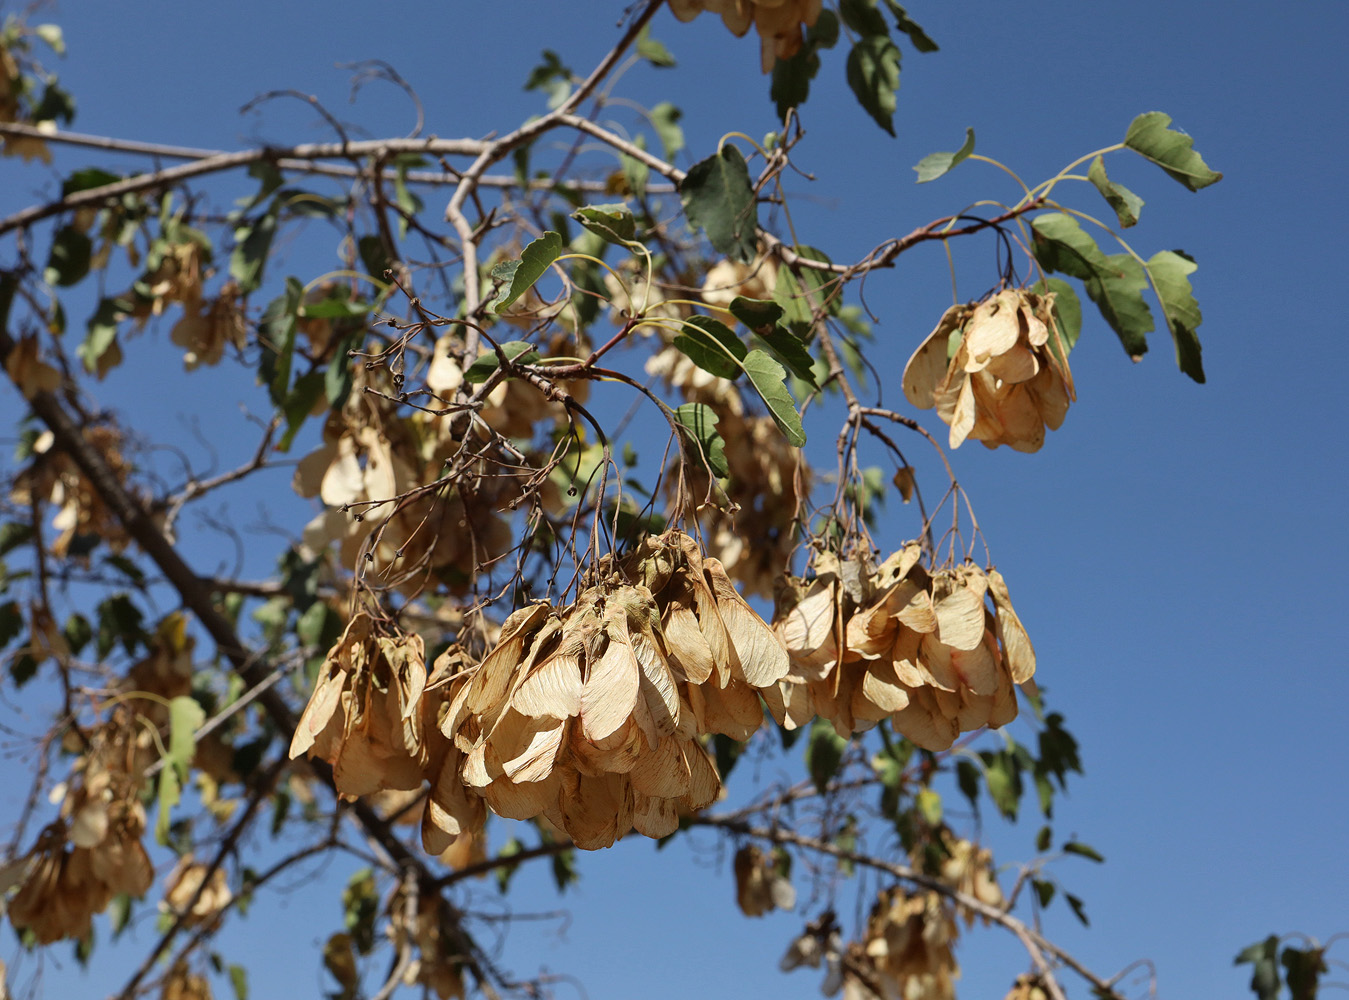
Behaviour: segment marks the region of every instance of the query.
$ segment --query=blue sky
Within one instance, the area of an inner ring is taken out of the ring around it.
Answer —
[[[1093,927],[1082,930],[1058,904],[1045,929],[1090,967],[1108,975],[1140,957],[1154,961],[1162,998],[1242,993],[1248,974],[1230,964],[1237,949],[1272,932],[1349,930],[1349,807],[1344,800],[1349,663],[1338,633],[1346,621],[1345,445],[1339,437],[1348,349],[1340,306],[1346,223],[1343,43],[1349,11],[1327,0],[1282,5],[1153,0],[1122,4],[963,2],[908,5],[943,51],[925,56],[906,49],[894,140],[882,134],[850,99],[836,51],[802,116],[808,134],[794,158],[819,180],[791,182],[799,234],[841,261],[981,197],[1016,198],[1003,174],[976,162],[919,188],[910,166],[975,129],[980,153],[1000,159],[1033,183],[1081,154],[1119,140],[1136,113],[1165,110],[1225,180],[1194,195],[1140,160],[1113,159],[1110,174],[1146,198],[1142,221],[1128,238],[1144,254],[1180,247],[1195,257],[1208,383],[1199,387],[1177,372],[1164,334],[1136,367],[1092,314],[1072,358],[1079,400],[1038,455],[966,445],[952,459],[1039,652],[1039,678],[1081,742],[1086,771],[1057,810],[1055,825],[1102,850],[1108,864],[1063,863],[1058,875],[1087,904]],[[425,101],[428,131],[445,137],[505,131],[543,106],[519,86],[546,46],[584,73],[610,46],[621,3],[503,0],[490,4],[84,3],[42,15],[64,25],[70,52],[61,75],[79,102],[77,130],[215,149],[329,138],[298,101],[240,116],[239,108],[259,92],[290,86],[311,93],[373,134],[404,135],[412,121],[406,101],[386,86],[347,106],[349,74],[333,64],[377,57],[395,66]],[[589,997],[818,996],[814,974],[779,975],[775,962],[801,923],[795,914],[748,921],[735,910],[728,861],[706,837],[659,852],[641,839],[582,861],[583,882],[559,902],[542,872],[520,874],[511,908],[570,911],[571,921],[521,922],[504,945],[506,963],[524,974],[540,964],[578,977]],[[653,29],[681,62],[676,70],[633,69],[617,90],[639,101],[676,100],[694,159],[708,154],[727,130],[761,135],[775,124],[753,41],[732,39],[711,16],[683,26],[662,12]],[[318,881],[297,886],[228,930],[221,947],[255,955],[255,997],[319,989],[317,943],[339,924],[335,891]],[[132,346],[146,366],[114,375],[99,399],[145,425],[177,427],[211,385],[214,427],[228,442],[245,389],[183,378],[165,328]],[[880,371],[895,375],[951,299],[945,256],[933,245],[868,280]],[[963,997],[1001,996],[1025,960],[995,934],[975,932],[961,951]],[[992,280],[993,243],[972,239],[956,246],[962,297],[979,296]],[[37,173],[0,160],[0,206],[19,208],[39,186]],[[1034,817],[1012,832],[987,824],[999,861],[1029,856]],[[231,515],[251,524],[261,503],[285,512],[285,475],[274,476],[276,495],[232,500]],[[915,534],[914,512],[892,505],[879,538],[892,546]],[[278,954],[266,929],[271,912],[307,925]],[[114,984],[71,973],[66,995],[100,996]],[[1104,214],[1087,187],[1071,203]]]

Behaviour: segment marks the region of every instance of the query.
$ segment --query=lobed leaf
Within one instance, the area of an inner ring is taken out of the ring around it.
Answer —
[[[1193,147],[1193,139],[1182,132],[1167,128],[1173,119],[1161,112],[1150,112],[1138,116],[1130,125],[1123,144],[1161,167],[1167,174],[1193,192],[1220,181],[1223,175],[1210,169]]]

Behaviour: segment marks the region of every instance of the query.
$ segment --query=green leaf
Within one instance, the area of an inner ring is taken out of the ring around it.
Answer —
[[[1041,908],[1047,907],[1052,900],[1057,890],[1056,884],[1052,881],[1032,878],[1031,883],[1036,893],[1038,902]]]
[[[762,350],[752,350],[745,358],[742,365],[752,384],[767,406],[770,414],[779,428],[790,443],[798,447],[804,445],[806,437],[795,402],[784,383],[785,370]]]
[[[307,646],[315,648],[321,651],[329,649],[341,635],[345,624],[341,616],[323,601],[315,601],[298,619],[296,625],[296,636]]]
[[[234,229],[235,246],[231,254],[229,273],[238,283],[242,292],[246,294],[256,290],[262,283],[271,245],[277,226],[277,215],[280,205],[279,199],[275,199],[264,214],[254,222],[246,222]]]
[[[93,637],[93,627],[87,618],[78,612],[73,612],[68,617],[63,629],[63,634],[72,653],[78,655]]]
[[[669,102],[661,102],[650,110],[649,115],[652,124],[661,142],[666,160],[671,160],[685,147],[685,138],[682,129],[678,123],[682,117],[682,109]]]
[[[1050,848],[1052,841],[1052,828],[1048,825],[1043,825],[1037,834],[1035,845],[1037,852],[1043,853]]]
[[[34,531],[30,524],[18,521],[9,521],[0,526],[0,557],[6,555],[17,547],[30,541],[34,536]]]
[[[1138,223],[1139,214],[1144,203],[1142,199],[1123,186],[1109,180],[1105,170],[1103,158],[1099,155],[1093,159],[1088,172],[1088,178],[1115,212],[1121,227],[1128,228]]]
[[[553,855],[551,867],[555,885],[559,893],[564,892],[568,885],[579,881],[579,875],[576,868],[575,849],[568,848]]]
[[[195,734],[205,721],[205,713],[202,707],[193,697],[179,696],[169,700],[170,733],[165,766],[176,769],[182,781],[186,782],[190,774],[191,764],[196,749]]]
[[[575,211],[571,216],[589,231],[599,236],[609,243],[626,247],[635,239],[636,223],[631,211],[623,204],[608,205],[588,206]]]
[[[122,175],[114,174],[98,168],[85,168],[71,173],[62,183],[62,197],[72,194],[108,185],[119,181],[123,179]]]
[[[547,230],[540,238],[534,240],[523,249],[520,259],[506,262],[498,265],[492,269],[492,276],[506,283],[507,291],[505,297],[494,305],[494,311],[499,315],[536,283],[561,254],[563,246],[561,234]]]
[[[785,327],[773,326],[756,333],[766,345],[771,353],[797,377],[811,387],[818,387],[814,370],[815,362],[802,339]]]
[[[635,47],[638,55],[658,68],[674,68],[678,63],[663,43],[649,36],[649,26],[644,26],[638,36]]]
[[[352,319],[366,316],[373,307],[373,303],[351,298],[351,290],[343,286],[336,286],[330,289],[327,297],[317,302],[303,302],[298,309],[298,316],[307,319]]]
[[[1142,294],[1148,283],[1142,265],[1128,254],[1105,255],[1074,218],[1061,213],[1050,213],[1033,219],[1034,249],[1037,259],[1046,270],[1062,272],[1083,281],[1085,290],[1119,338],[1132,359],[1139,360],[1147,349],[1146,334],[1154,330],[1154,322]]]
[[[673,345],[703,369],[714,375],[732,380],[738,377],[742,369],[742,362],[747,354],[747,348],[728,327],[709,316],[694,315],[683,323],[680,334],[674,338]]]
[[[854,32],[863,36],[888,36],[889,30],[884,18],[877,6],[876,0],[841,0],[839,10],[844,23]]]
[[[674,410],[674,419],[698,448],[700,457],[715,477],[724,478],[730,474],[724,450],[724,441],[716,429],[718,415],[704,403],[686,403]]]
[[[6,646],[21,634],[24,624],[24,619],[16,602],[11,600],[0,605],[0,649]]]
[[[783,308],[772,300],[753,299],[742,296],[735,296],[728,308],[734,317],[754,332],[759,333],[765,328],[771,328],[783,317]]]
[[[994,753],[986,751],[980,754],[985,764],[985,781],[991,797],[1002,815],[1014,822],[1018,813],[1021,788],[1019,771],[1012,756],[1005,751]]]
[[[495,868],[495,874],[498,890],[504,894],[507,890],[511,878],[518,870],[518,864],[502,864]],[[511,836],[501,847],[496,856],[498,860],[510,858],[520,853],[524,848],[524,844],[517,838]]]
[[[95,611],[98,619],[96,649],[100,659],[106,659],[119,641],[127,655],[133,655],[137,645],[144,639],[143,614],[131,601],[128,595],[123,593],[110,596],[99,603]]]
[[[772,72],[770,94],[780,121],[785,119],[789,109],[801,106],[808,99],[811,81],[817,76],[821,61],[818,54],[820,50],[834,47],[837,43],[840,31],[838,18],[831,9],[826,8],[820,11],[815,24],[807,29],[804,43],[795,55],[787,59],[776,59]]]
[[[1062,846],[1065,853],[1081,856],[1098,863],[1104,863],[1105,859],[1098,851],[1086,844],[1075,841],[1068,841]]]
[[[1064,897],[1080,922],[1085,926],[1089,926],[1089,921],[1086,915],[1083,901],[1078,897],[1073,894],[1065,892]]]
[[[916,183],[925,183],[941,177],[970,156],[975,149],[975,134],[973,128],[967,127],[965,141],[957,152],[939,152],[926,155],[913,169],[919,174]]]
[[[646,187],[650,172],[648,165],[643,161],[625,153],[621,153],[619,157],[623,175],[628,187],[628,191],[632,197],[640,200],[645,197]],[[646,147],[645,135],[639,134],[632,140],[635,147],[644,151]]]
[[[724,782],[732,769],[746,748],[746,744],[719,733],[713,735],[712,744],[718,772]]]
[[[228,967],[228,975],[236,1000],[248,1000],[249,993],[248,988],[247,971],[243,966],[231,963]]]
[[[1182,251],[1160,251],[1149,259],[1146,266],[1161,304],[1163,314],[1174,341],[1178,368],[1197,382],[1204,383],[1205,377],[1202,366],[1201,347],[1196,331],[1203,319],[1187,276],[1197,269],[1196,262]]]
[[[494,351],[482,353],[464,373],[464,381],[474,384],[479,384],[488,380],[499,366],[499,355]],[[509,341],[501,344],[500,349],[509,361],[525,365],[532,364],[539,360],[539,354],[528,341]]]
[[[88,274],[92,255],[92,241],[89,236],[72,226],[65,226],[56,233],[44,273],[44,280],[47,284],[62,287],[68,287],[77,283]]]
[[[980,770],[974,763],[966,759],[959,759],[956,764],[957,783],[960,790],[973,807],[977,808]]]
[[[420,157],[411,162],[406,158],[400,158],[395,173],[394,183],[395,203],[399,210],[397,224],[399,239],[405,239],[409,228],[409,218],[419,215],[425,206],[422,200],[408,187],[406,174],[410,166],[425,163]]]
[[[790,267],[779,267],[772,299],[783,309],[783,319],[799,333],[808,331],[813,321],[812,301],[818,306],[828,301],[827,311],[835,314],[838,310],[838,298],[829,299],[826,283],[829,279],[827,273],[808,268],[802,268],[799,277]],[[826,254],[810,246],[799,245],[794,248],[800,257],[825,263],[831,262]]]
[[[747,263],[753,259],[757,245],[757,206],[746,162],[736,145],[727,143],[715,154],[695,164],[688,172],[680,186],[681,201],[691,227],[704,229],[713,248],[734,260]]]
[[[832,725],[825,719],[816,717],[811,724],[807,741],[805,757],[810,775],[818,792],[824,793],[829,782],[837,772],[848,744],[848,740],[838,734]]]
[[[58,55],[65,55],[65,45],[62,28],[55,24],[46,23],[33,26],[32,32],[52,49]]]
[[[181,788],[177,773],[174,768],[166,766],[159,773],[157,797],[158,809],[155,831],[156,841],[163,846],[168,843],[171,810],[181,799]]]
[[[259,326],[263,349],[259,364],[259,380],[268,386],[270,398],[276,407],[282,407],[289,393],[290,376],[295,343],[297,316],[305,291],[297,278],[286,277],[286,291],[271,302],[264,311]]]
[[[938,826],[942,821],[943,812],[941,795],[931,788],[924,788],[917,793],[915,800],[915,805],[919,813],[930,826]]]
[[[285,400],[281,408],[287,422],[286,432],[277,443],[276,450],[283,453],[288,452],[295,437],[319,400],[324,396],[326,379],[323,371],[315,369],[298,378]]]
[[[1055,295],[1053,309],[1060,338],[1051,337],[1048,343],[1049,347],[1064,363],[1080,336],[1082,318],[1080,300],[1071,285],[1061,279],[1051,277],[1042,280],[1037,289],[1040,293],[1051,292]]]
[[[118,329],[117,324],[123,314],[118,299],[103,298],[88,322],[86,339],[76,348],[76,354],[81,360],[87,372],[96,373],[101,377],[110,366],[105,361],[105,354],[114,365],[120,356],[120,350],[116,343]]]
[[[324,392],[331,408],[336,411],[343,406],[350,392],[353,382],[355,361],[348,356],[351,351],[360,349],[364,340],[365,332],[362,328],[347,334],[339,343],[326,369],[324,379]]]
[[[532,70],[524,85],[525,90],[538,90],[548,94],[548,109],[554,110],[563,104],[571,93],[571,82],[572,71],[563,63],[554,51],[545,49],[542,53],[543,62]]]
[[[1182,132],[1168,128],[1172,119],[1162,112],[1150,112],[1138,116],[1130,125],[1123,144],[1164,169],[1167,174],[1193,192],[1220,181],[1223,175],[1210,169],[1193,147],[1193,139]]]
[[[886,4],[896,21],[898,30],[907,35],[917,51],[926,53],[938,51],[938,45],[925,32],[920,26],[909,17],[904,7],[893,0],[886,0]]]
[[[895,135],[892,118],[897,103],[895,94],[899,87],[900,51],[895,43],[886,34],[864,36],[854,44],[847,61],[847,81],[858,101],[878,125],[891,135]]]
[[[1262,1000],[1277,1000],[1281,984],[1278,962],[1278,950],[1279,940],[1276,935],[1271,935],[1263,941],[1253,944],[1242,950],[1236,957],[1234,964],[1252,963],[1254,967],[1250,986],[1252,991]]]

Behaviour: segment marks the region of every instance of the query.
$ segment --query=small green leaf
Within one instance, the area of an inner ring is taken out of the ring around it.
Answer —
[[[1031,881],[1032,886],[1035,890],[1038,902],[1041,908],[1047,907],[1053,899],[1057,889],[1057,885],[1052,881],[1032,878]]]
[[[360,349],[366,332],[362,329],[347,334],[338,344],[325,372],[324,381],[324,392],[331,408],[336,411],[343,406],[350,392],[354,377],[354,360],[348,356],[349,352]]]
[[[766,404],[773,419],[790,443],[798,447],[804,445],[806,437],[795,402],[784,383],[785,370],[762,350],[753,350],[748,353],[741,364],[754,387]]]
[[[900,83],[900,50],[887,34],[864,36],[854,44],[847,61],[847,81],[858,101],[878,125],[891,135],[895,135],[892,118],[897,104],[895,95]]]
[[[464,373],[464,381],[474,384],[484,383],[499,367],[499,357],[495,351],[482,353]],[[509,361],[525,365],[532,364],[539,360],[539,354],[528,341],[511,341],[500,344],[501,351]]]
[[[72,653],[78,655],[93,637],[93,627],[87,618],[78,612],[74,612],[68,617],[63,629],[63,634]]]
[[[1202,366],[1201,347],[1196,330],[1202,322],[1202,315],[1187,276],[1197,270],[1197,263],[1182,251],[1160,251],[1149,260],[1146,266],[1161,304],[1163,314],[1174,341],[1178,368],[1197,382],[1204,383],[1205,378]]]
[[[660,139],[666,160],[671,160],[685,147],[685,139],[682,128],[678,124],[683,114],[680,108],[669,102],[661,102],[650,110],[649,115],[652,125]]]
[[[98,168],[85,168],[71,173],[62,183],[62,197],[72,194],[104,186],[121,181],[123,177]]]
[[[1254,967],[1250,987],[1260,1000],[1277,1000],[1281,984],[1278,962],[1278,950],[1279,940],[1276,935],[1271,935],[1263,941],[1253,944],[1242,950],[1236,957],[1234,964],[1252,963]]]
[[[287,423],[286,431],[276,445],[276,450],[283,453],[287,452],[304,423],[320,399],[324,397],[325,385],[325,372],[315,369],[298,378],[281,407]]]
[[[974,763],[966,759],[959,759],[956,764],[957,780],[959,789],[973,807],[977,808],[980,770]]]
[[[102,375],[108,367],[105,355],[111,360],[120,357],[120,350],[117,345],[118,320],[122,317],[121,303],[117,299],[103,298],[88,322],[86,339],[76,349],[76,354],[81,360],[87,372]]]
[[[1051,336],[1047,346],[1064,363],[1080,336],[1082,319],[1080,300],[1071,285],[1061,279],[1050,277],[1042,281],[1037,289],[1040,293],[1051,292],[1055,295],[1053,307],[1059,338]]]
[[[975,134],[973,128],[967,127],[965,141],[957,152],[939,152],[930,154],[922,159],[914,168],[918,175],[916,183],[925,183],[941,177],[970,156],[975,149]]]
[[[92,254],[92,241],[89,236],[72,226],[65,226],[56,233],[44,273],[44,280],[47,284],[62,287],[68,287],[77,283],[89,273]]]
[[[177,773],[173,767],[166,766],[161,769],[159,776],[157,797],[158,811],[155,830],[156,842],[165,846],[168,842],[171,808],[181,800],[181,788]]]
[[[373,303],[352,298],[350,290],[343,286],[336,286],[330,290],[327,297],[317,302],[303,302],[297,312],[300,317],[310,319],[350,319],[362,317],[368,314],[373,307]]]
[[[854,32],[863,36],[888,36],[889,29],[881,12],[878,8],[876,0],[840,0],[839,11],[844,23]]]
[[[811,723],[805,754],[809,772],[817,790],[821,795],[825,792],[829,782],[837,772],[848,744],[848,740],[838,734],[832,725],[824,718],[817,718]]]
[[[579,881],[579,875],[576,868],[575,849],[568,848],[553,855],[551,867],[555,885],[560,894],[565,891],[568,886]]]
[[[560,59],[554,51],[545,49],[542,53],[543,62],[532,70],[524,86],[525,90],[540,90],[548,95],[548,109],[554,110],[562,105],[571,93],[571,81],[572,71]]]
[[[724,441],[716,429],[718,415],[704,403],[686,403],[674,410],[674,419],[697,447],[699,456],[716,478],[725,478],[729,473],[724,448]]]
[[[917,51],[925,53],[938,51],[938,45],[925,32],[920,26],[909,17],[904,7],[893,0],[885,0],[887,6],[896,20],[898,30],[907,35]]]
[[[259,363],[259,377],[261,382],[267,385],[274,405],[281,407],[289,394],[291,369],[295,343],[297,314],[304,297],[303,287],[297,278],[287,276],[285,292],[269,303],[262,316],[259,327],[263,348]]]
[[[1127,130],[1124,144],[1160,167],[1170,176],[1191,191],[1197,191],[1220,180],[1223,175],[1210,169],[1193,147],[1193,139],[1182,132],[1168,128],[1172,119],[1162,112],[1149,112],[1136,117]]]
[[[712,744],[718,772],[724,781],[746,748],[746,744],[719,733],[713,735]]]
[[[1098,863],[1104,863],[1105,859],[1098,851],[1086,844],[1075,841],[1069,841],[1063,844],[1063,849],[1065,853],[1081,856]]]
[[[1052,841],[1052,828],[1048,825],[1043,825],[1037,834],[1035,845],[1037,852],[1043,853],[1050,848]]]
[[[0,648],[5,647],[22,633],[24,620],[16,602],[11,600],[0,605]]]
[[[715,154],[695,164],[688,172],[680,186],[681,202],[691,227],[704,229],[713,248],[734,260],[747,263],[753,259],[757,245],[757,205],[747,166],[743,156],[735,145],[727,143]]]
[[[943,812],[941,795],[931,788],[924,788],[918,792],[915,798],[915,805],[919,813],[930,826],[938,826],[942,821]]]
[[[649,36],[649,25],[641,30],[636,41],[636,53],[657,68],[674,68],[678,63],[663,43]]]
[[[323,651],[328,649],[340,636],[345,624],[341,616],[324,602],[316,600],[298,619],[296,625],[296,635],[304,645]]]
[[[626,246],[634,241],[636,232],[636,222],[630,210],[623,204],[586,206],[572,213],[571,217],[580,223],[583,227],[612,244]]]
[[[1142,199],[1123,186],[1109,180],[1105,170],[1103,158],[1099,155],[1093,159],[1088,172],[1088,178],[1114,211],[1122,228],[1129,228],[1138,222],[1139,214],[1144,203]]]
[[[246,222],[234,229],[235,245],[230,258],[230,274],[238,283],[242,292],[246,294],[255,290],[261,285],[272,242],[277,226],[277,215],[280,205],[279,199],[275,199],[264,214],[253,222]]]
[[[17,547],[30,541],[34,536],[34,531],[30,524],[18,521],[9,521],[0,526],[0,557],[6,555]]]
[[[741,363],[746,356],[747,349],[743,343],[728,327],[709,316],[694,315],[683,323],[680,334],[674,338],[673,345],[706,371],[714,375],[732,380],[738,377],[742,369]]]
[[[228,977],[236,1000],[248,1000],[249,993],[248,988],[247,970],[243,966],[231,963],[228,967]]]
[[[1002,815],[1014,821],[1017,816],[1021,791],[1020,773],[1015,761],[1006,750],[996,753],[984,752],[980,754],[985,764],[985,781],[991,797]]]
[[[1078,897],[1070,893],[1065,892],[1064,897],[1080,922],[1085,926],[1089,926],[1089,921],[1086,915],[1083,901]]]
[[[553,231],[547,231],[539,238],[534,240],[525,247],[518,261],[510,261],[493,268],[492,275],[508,282],[506,296],[494,305],[495,313],[500,314],[536,283],[561,254],[563,243],[561,235]]]
[[[779,267],[772,299],[783,308],[783,318],[799,334],[807,333],[813,321],[812,303],[817,306],[827,303],[827,312],[835,314],[838,310],[838,297],[830,298],[826,286],[829,276],[826,272],[804,267],[800,269],[800,278],[790,267]],[[831,262],[826,254],[810,246],[800,245],[794,248],[800,257],[825,263]]]
[[[48,23],[36,25],[32,28],[33,33],[44,42],[58,55],[64,55],[66,50],[62,29],[59,25]]]
[[[498,890],[503,894],[507,891],[511,878],[518,870],[518,864],[502,864],[495,868],[495,874]],[[524,844],[517,838],[511,836],[501,847],[496,856],[498,860],[508,859],[520,853],[524,848]]]
[[[634,198],[639,200],[645,197],[647,184],[650,172],[649,166],[641,160],[622,152],[619,157],[623,175],[628,187],[628,193]],[[633,144],[636,148],[645,151],[646,147],[645,135],[639,134],[633,139]]]

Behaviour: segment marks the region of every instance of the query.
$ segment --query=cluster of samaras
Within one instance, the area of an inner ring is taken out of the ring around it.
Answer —
[[[1021,289],[1007,289],[975,305],[959,305],[948,308],[938,325],[907,362],[902,385],[908,401],[919,408],[934,408],[950,428],[949,443],[954,449],[968,438],[981,441],[991,449],[1003,443],[1018,451],[1035,452],[1042,446],[1046,428],[1057,430],[1076,396],[1067,359],[1072,345],[1065,340],[1055,319],[1054,293],[1038,294]]]
[[[1033,685],[1034,649],[1012,606],[1005,581],[996,570],[985,571],[970,563],[930,572],[921,564],[922,549],[915,541],[893,555],[865,578],[818,559],[812,581],[787,581],[780,596],[776,629],[789,653],[793,670],[780,688],[786,721],[799,725],[817,715],[828,719],[839,733],[861,732],[888,717],[896,730],[926,750],[948,749],[960,733],[1007,724],[1017,715],[1016,685]]]
[[[705,10],[719,14],[727,28],[738,37],[743,36],[752,24],[760,36],[762,69],[766,73],[771,71],[776,60],[792,58],[802,46],[802,26],[813,27],[823,7],[823,0],[670,0],[671,10],[679,20],[688,22]]]
[[[439,657],[428,679],[420,637],[383,634],[368,614],[358,614],[327,658],[292,742],[292,757],[307,752],[332,762],[338,790],[349,796],[432,785],[422,827],[423,845],[434,854],[482,826],[488,808],[506,818],[546,820],[585,850],[608,846],[632,829],[656,839],[675,831],[681,817],[706,807],[720,795],[721,779],[703,741],[714,734],[745,741],[762,725],[764,705],[780,724],[793,728],[808,721],[816,706],[843,734],[863,729],[889,714],[922,746],[949,746],[956,730],[1003,724],[1016,715],[1015,696],[1001,678],[1028,681],[1034,658],[997,577],[988,624],[1002,639],[986,639],[983,591],[942,572],[929,577],[918,566],[916,545],[895,556],[874,574],[877,600],[845,620],[874,624],[869,645],[853,646],[849,629],[835,633],[816,624],[838,620],[845,603],[821,618],[814,589],[772,629],[739,595],[722,566],[682,532],[670,532],[647,541],[564,609],[540,603],[517,611],[504,621],[495,645],[474,667],[456,647]],[[901,627],[918,635],[910,684],[891,679]],[[884,677],[893,690],[861,712],[854,707],[878,690],[871,673]],[[934,639],[927,644],[911,606],[928,608]],[[821,655],[832,634],[848,638],[843,657]],[[970,602],[978,603],[978,629],[972,631]]]

